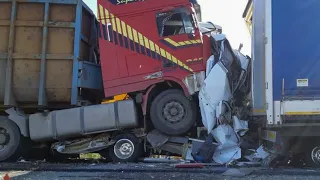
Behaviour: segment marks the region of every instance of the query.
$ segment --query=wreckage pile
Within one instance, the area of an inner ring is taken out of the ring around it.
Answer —
[[[169,137],[155,130],[148,134],[147,138],[154,149],[159,149],[173,153],[182,155],[185,160],[199,162],[214,162],[220,164],[229,164],[241,159],[249,161],[258,161],[267,157],[268,153],[264,151],[262,147],[259,147],[258,142],[253,138],[249,128],[250,123],[249,121],[251,73],[251,59],[247,56],[242,55],[239,50],[233,50],[230,45],[224,34],[216,34],[211,36],[212,48],[212,55],[207,62],[206,78],[199,93],[199,102],[203,124],[207,133],[204,137],[197,136],[201,139],[195,139],[176,137]]]

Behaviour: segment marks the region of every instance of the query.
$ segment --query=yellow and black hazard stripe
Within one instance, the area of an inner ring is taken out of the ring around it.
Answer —
[[[161,42],[174,49],[190,47],[195,46],[200,46],[202,43],[200,39],[192,40],[183,41],[177,42],[169,38],[165,38],[161,40]]]
[[[135,52],[141,54],[145,55],[153,59],[161,61],[166,65],[170,64],[170,66],[178,66],[182,69],[186,70],[190,72],[194,72],[190,67],[162,48],[156,43],[152,41],[132,27],[121,20],[102,6],[99,5],[98,21],[101,23],[102,29],[99,25],[99,37],[105,40],[107,40],[115,44]]]

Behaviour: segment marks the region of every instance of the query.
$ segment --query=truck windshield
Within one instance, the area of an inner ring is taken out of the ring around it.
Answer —
[[[191,33],[193,32],[195,28],[195,24],[193,20],[192,15],[184,8],[179,8],[172,11],[167,12],[163,13],[158,13],[157,16],[158,31],[161,38],[162,37],[175,35],[182,34],[186,34]]]

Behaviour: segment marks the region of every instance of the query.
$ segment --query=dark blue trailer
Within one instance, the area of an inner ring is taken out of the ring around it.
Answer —
[[[263,129],[262,138],[266,140],[266,144],[272,151],[283,155],[296,154],[307,152],[305,159],[313,165],[320,165],[320,145],[319,141],[320,131],[320,63],[319,59],[320,49],[319,33],[320,29],[320,21],[317,20],[320,15],[320,1],[314,0],[250,0],[243,16],[249,19],[250,4],[253,4],[252,21],[252,56],[253,60],[252,81],[252,104],[254,117],[259,117],[263,122]]]

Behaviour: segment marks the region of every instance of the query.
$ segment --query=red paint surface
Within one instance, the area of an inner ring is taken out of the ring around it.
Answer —
[[[163,68],[163,62],[141,54],[106,40],[99,38],[100,54],[105,93],[105,97],[113,96],[119,94],[145,90],[154,84],[168,80],[173,80],[182,86],[186,94],[189,94],[182,80],[191,73],[178,67],[170,70]],[[125,23],[135,29],[150,40],[157,44],[161,48],[165,50],[190,67],[194,72],[205,71],[205,62],[201,61],[196,64],[189,64],[186,62],[188,59],[203,58],[204,49],[202,44],[195,46],[174,49],[159,41],[164,38],[159,37],[157,24],[156,21],[156,14],[168,7],[184,7],[188,8],[193,7],[188,0],[146,0],[142,2],[137,2],[121,5],[115,5],[106,0],[98,0],[98,14],[99,12],[99,5],[101,5]],[[191,40],[186,33],[182,35],[170,36],[171,39],[177,42]],[[144,77],[159,71],[163,71],[163,77],[157,79],[147,80]],[[194,39],[202,39],[201,34],[198,30]],[[100,29],[102,29],[102,24],[100,24]]]

